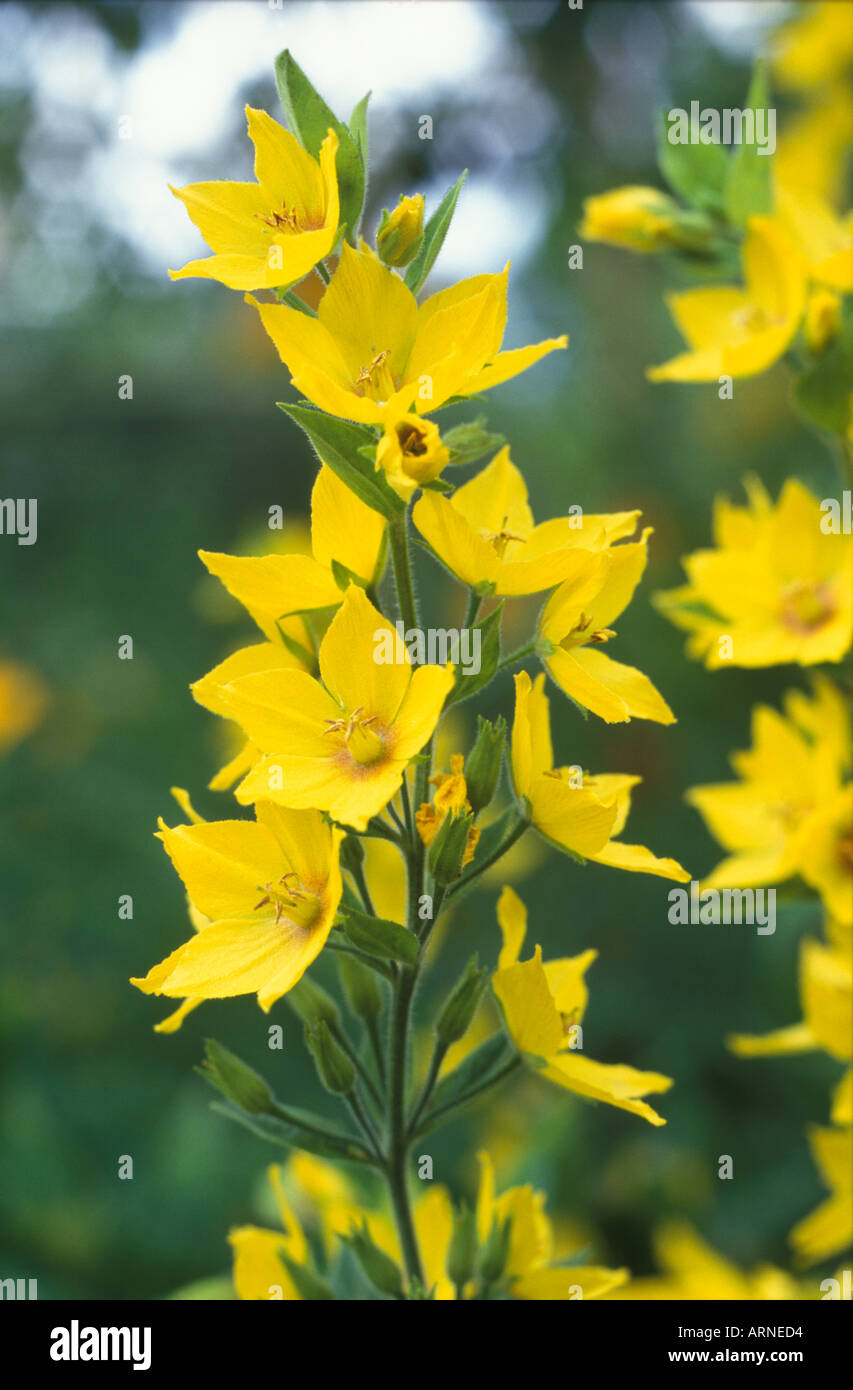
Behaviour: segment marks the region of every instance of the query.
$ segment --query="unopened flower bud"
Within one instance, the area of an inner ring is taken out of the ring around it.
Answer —
[[[205,1059],[201,1069],[203,1075],[230,1100],[247,1114],[270,1113],[274,1107],[274,1096],[266,1080],[234,1054],[213,1039],[205,1041]]]
[[[496,791],[500,773],[505,740],[506,722],[502,715],[493,724],[478,714],[478,729],[476,741],[466,760],[464,769],[468,800],[474,812],[477,813],[490,804]]]
[[[446,815],[430,845],[429,854],[429,866],[435,881],[444,887],[459,878],[467,855],[469,844],[469,832],[473,829],[474,812],[463,815]]]
[[[435,1024],[435,1030],[438,1040],[444,1047],[448,1047],[464,1036],[474,1018],[488,980],[488,969],[478,967],[478,957],[474,953],[441,1010]]]
[[[384,1001],[381,987],[374,970],[364,964],[354,956],[341,951],[338,955],[337,963],[342,986],[348,1003],[354,1015],[366,1021],[375,1020],[382,1011]]]
[[[377,235],[377,252],[384,265],[395,267],[407,266],[416,255],[423,241],[423,223],[424,201],[423,195],[402,196],[396,209],[390,214],[384,209]]]
[[[355,1072],[353,1064],[349,1058],[333,1039],[326,1022],[322,1021],[314,1024],[306,1023],[305,1034],[306,1043],[312,1054],[318,1075],[324,1087],[333,1094],[347,1094],[352,1091],[355,1084]]]

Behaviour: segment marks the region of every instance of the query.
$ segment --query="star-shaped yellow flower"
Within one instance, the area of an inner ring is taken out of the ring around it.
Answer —
[[[728,1039],[728,1045],[738,1056],[749,1057],[785,1055],[823,1049],[838,1061],[850,1063],[853,1056],[853,964],[849,952],[808,939],[801,943],[799,981],[803,1022],[763,1035],[734,1035]],[[831,1117],[834,1124],[853,1124],[853,1069],[849,1068],[835,1090]]]
[[[676,718],[649,679],[641,671],[613,660],[601,648],[618,635],[611,626],[628,606],[647,563],[647,539],[652,529],[647,527],[639,541],[619,545],[593,556],[576,574],[565,580],[549,599],[541,615],[536,649],[553,680],[572,700],[609,722],[626,722],[635,716],[670,725]]]
[[[805,1265],[811,1265],[845,1249],[853,1242],[853,1127],[833,1128],[812,1126],[807,1134],[813,1158],[831,1195],[792,1229],[788,1238]]]
[[[567,1301],[601,1297],[627,1282],[629,1270],[587,1265],[554,1264],[554,1228],[545,1211],[545,1195],[528,1184],[512,1187],[496,1195],[494,1166],[488,1153],[481,1151],[478,1155],[480,1166],[480,1179],[476,1209],[477,1233],[481,1246],[485,1245],[494,1222],[510,1221],[509,1249],[504,1274],[511,1298],[527,1301]]]
[[[453,396],[465,396],[484,391],[520,373],[548,353],[567,344],[566,336],[515,350],[500,352],[506,320],[506,274],[476,276],[436,293],[420,305],[399,276],[384,266],[363,242],[357,251],[345,243],[337,268],[313,318],[282,304],[256,304],[265,328],[290,371],[293,385],[319,408],[334,416],[370,424],[385,424],[410,411],[422,416],[431,413]]]
[[[318,811],[295,812],[263,801],[255,806],[257,821],[204,822],[170,829],[161,822],[159,836],[184,884],[190,901],[210,922],[145,976],[131,980],[142,992],[193,1001],[255,993],[264,1011],[296,984],[323,947],[330,932],[342,893],[338,848],[343,832],[326,824]]]
[[[263,756],[239,786],[235,795],[243,803],[267,799],[296,808],[315,807],[362,831],[400,788],[407,764],[430,738],[453,682],[453,668],[424,665],[414,670],[402,641],[358,586],[352,583],[319,648],[319,682],[303,671],[271,671],[244,676],[221,688],[230,713]],[[389,643],[398,658],[388,665],[377,661],[377,652]]]
[[[255,183],[220,181],[193,184],[172,191],[182,202],[214,254],[169,273],[172,278],[197,277],[214,279],[236,290],[271,288],[297,283],[332,250],[338,231],[339,197],[335,162],[338,140],[331,128],[322,144],[318,161],[312,158],[292,135],[264,112],[247,106],[248,131],[255,148]]]
[[[767,706],[755,706],[752,717],[752,749],[730,757],[740,781],[694,787],[685,799],[700,812],[710,832],[728,854],[704,880],[705,887],[720,888],[779,883],[799,873],[820,892],[826,906],[842,926],[853,922],[853,787],[842,780],[850,764],[850,728],[844,700],[828,679],[816,680],[813,700],[796,691],[785,696],[786,716]]]
[[[544,1078],[587,1098],[605,1102],[639,1116],[657,1126],[666,1123],[642,1098],[645,1094],[666,1092],[672,1084],[671,1079],[658,1073],[639,1071],[629,1066],[603,1064],[584,1056],[576,1044],[588,997],[584,976],[598,952],[589,949],[581,955],[543,963],[539,945],[530,961],[518,960],[526,932],[526,908],[512,889],[504,887],[497,911],[504,942],[492,987],[501,1004],[508,1031],[521,1052],[535,1062]]]
[[[643,846],[626,844],[611,838],[623,831],[630,809],[630,793],[641,778],[625,774],[586,775],[577,767],[554,768],[548,699],[544,692],[544,674],[531,681],[526,671],[515,675],[516,698],[511,743],[511,760],[514,785],[518,796],[528,803],[531,820],[540,833],[558,847],[605,865],[686,882],[690,876],[675,859],[657,857]]]
[[[802,255],[780,223],[764,216],[751,218],[741,253],[745,286],[704,287],[668,296],[667,305],[690,349],[661,366],[648,369],[647,375],[651,381],[717,381],[720,376],[747,377],[763,372],[785,353],[796,332],[805,308],[806,276]]]
[[[434,491],[425,492],[413,508],[414,523],[441,561],[463,582],[484,592],[508,596],[528,594],[558,585],[569,576],[588,573],[593,565],[588,551],[603,549],[635,530],[639,512],[559,517],[535,526],[522,473],[511,461],[508,446],[503,448],[486,468],[456,490],[450,499]]]
[[[758,667],[795,662],[804,665],[841,660],[853,641],[853,536],[825,533],[821,527],[822,513],[817,499],[797,479],[787,479],[775,507],[759,480],[746,478],[747,507],[733,506],[724,495],[716,498],[713,523],[715,548],[694,552],[682,561],[689,581],[683,587],[654,595],[654,602],[661,612],[689,634],[687,654],[703,660],[708,670],[729,666]]]

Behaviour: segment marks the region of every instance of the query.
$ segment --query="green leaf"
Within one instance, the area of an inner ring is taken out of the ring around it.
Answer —
[[[352,944],[369,955],[384,959],[393,959],[411,965],[417,960],[420,948],[418,939],[413,932],[399,923],[343,908],[341,915],[343,929]]]
[[[349,123],[349,128],[359,151],[364,169],[367,170],[368,166],[367,108],[371,94],[369,90],[354,108]]]
[[[458,1103],[471,1091],[487,1083],[490,1076],[500,1071],[515,1053],[515,1049],[503,1032],[499,1031],[476,1048],[451,1072],[440,1080],[434,1091],[427,1114],[434,1108]]]
[[[423,242],[418,253],[406,271],[405,284],[416,295],[424,283],[438,255],[450,225],[458,197],[468,172],[466,169],[445,195],[436,211],[428,221],[424,230]]]
[[[351,582],[356,584],[362,588],[366,587],[363,579],[353,571],[336,559],[332,558],[331,565],[333,576],[338,586],[342,591],[346,590]]]
[[[690,204],[705,211],[722,213],[724,206],[726,178],[730,161],[720,144],[672,144],[668,137],[669,126],[666,112],[660,112],[658,124],[657,155],[660,171],[672,190]]]
[[[361,449],[373,442],[373,436],[367,426],[338,419],[310,406],[278,402],[277,405],[299,425],[307,435],[319,457],[364,503],[388,519],[405,510],[405,505],[387,483],[382,473],[377,471],[360,453]]]
[[[835,434],[842,434],[846,431],[850,415],[850,399],[853,392],[853,312],[846,317],[841,333],[817,361],[798,376],[794,388],[794,398],[797,409],[811,425]]]
[[[729,162],[725,191],[725,211],[729,221],[739,226],[745,226],[750,216],[771,214],[773,206],[772,171],[773,157],[761,152],[755,140],[752,144],[740,143]],[[757,111],[768,109],[769,95],[764,66],[760,61],[755,68],[746,101],[744,112],[751,110],[757,123]]]
[[[465,466],[488,454],[495,454],[506,442],[505,436],[485,430],[486,416],[478,416],[474,421],[458,425],[442,435],[442,441],[450,452],[449,465],[454,466]]]
[[[309,669],[313,668],[316,659],[315,654],[311,652],[295,639],[291,637],[282,629],[280,620],[276,619],[276,625],[283,643],[292,656],[307,665]]]
[[[320,1117],[300,1109],[279,1107],[277,1115],[248,1115],[229,1102],[215,1102],[212,1108],[268,1141],[273,1143],[302,1149],[322,1157],[342,1159],[355,1162],[363,1162],[368,1159],[367,1152],[359,1142],[336,1130]]]
[[[363,209],[366,182],[365,167],[357,140],[324,102],[287,49],[276,57],[275,68],[277,86],[289,128],[306,150],[316,159],[329,128],[337,134],[339,143],[336,160],[340,197],[340,220],[353,229],[353,237]]]
[[[329,1284],[323,1279],[309,1266],[297,1262],[282,1248],[278,1253],[301,1298],[307,1301],[326,1301],[335,1299],[335,1295]]]
[[[465,674],[461,661],[456,667],[454,685],[447,699],[446,706],[468,698],[476,693],[489,683],[496,671],[500,658],[501,647],[500,640],[500,628],[505,600],[502,599],[490,613],[474,625],[472,632],[480,631],[480,669],[477,673]]]

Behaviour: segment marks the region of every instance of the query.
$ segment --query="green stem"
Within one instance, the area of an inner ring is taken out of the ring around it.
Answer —
[[[348,1107],[367,1140],[375,1159],[381,1160],[381,1146],[372,1124],[354,1090],[344,1097]]]
[[[535,654],[535,641],[531,641],[510,654],[499,663],[496,669],[496,673],[501,671],[530,655]]]
[[[406,629],[417,628],[418,624],[417,610],[408,541],[408,512],[396,514],[388,523],[388,535],[397,592],[398,604],[402,620]]]
[[[483,599],[474,589],[471,588],[467,610],[463,623],[463,628],[467,629],[473,626],[476,621]]]
[[[465,1091],[450,1102],[438,1107],[427,1115],[421,1125],[412,1135],[413,1140],[421,1137],[442,1122],[457,1109],[466,1106],[489,1090],[498,1085],[522,1066],[521,1054],[517,1054],[500,1071],[488,1078],[484,1082]]]
[[[372,1079],[347,1036],[338,1026],[330,1025],[330,1032],[335,1041],[349,1058],[375,1105],[380,1111],[382,1104],[381,1099]]]
[[[435,1044],[427,1076],[420,1096],[414,1109],[409,1122],[409,1131],[413,1134],[416,1129],[418,1121],[429,1100],[437,1080],[442,1063],[448,1049],[446,1045],[437,1040]]]
[[[375,1061],[380,1084],[383,1089],[386,1083],[385,1059],[376,1016],[371,1016],[365,1024]]]
[[[358,864],[350,868],[350,872],[360,895],[366,912],[370,916],[377,916],[375,911],[362,865]]]

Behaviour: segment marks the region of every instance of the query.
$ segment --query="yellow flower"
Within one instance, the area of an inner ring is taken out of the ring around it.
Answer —
[[[8,752],[29,734],[41,722],[48,704],[47,693],[40,679],[28,668],[16,662],[0,661],[0,755]]]
[[[824,90],[815,102],[787,122],[777,141],[777,147],[773,162],[774,181],[777,186],[807,190],[833,205],[839,207],[845,196],[847,156],[853,135],[853,94],[848,85],[839,83]]]
[[[838,335],[841,324],[841,299],[835,291],[818,286],[809,295],[804,326],[804,334],[808,350],[816,355],[822,354]]]
[[[238,678],[221,689],[231,714],[263,756],[235,791],[239,801],[271,800],[295,808],[315,807],[361,831],[400,788],[407,764],[430,738],[453,680],[453,668],[424,665],[413,671],[404,644],[358,586],[352,583],[319,648],[320,681],[299,670],[261,672]],[[383,644],[396,654],[394,661],[384,665],[376,659]]]
[[[511,1297],[529,1301],[566,1301],[601,1297],[628,1281],[628,1269],[609,1269],[598,1266],[554,1264],[554,1234],[552,1225],[545,1212],[545,1194],[528,1185],[513,1187],[496,1196],[493,1163],[488,1153],[481,1151],[478,1155],[481,1171],[476,1210],[477,1233],[481,1246],[485,1243],[495,1221],[511,1220],[509,1250],[505,1271]]]
[[[333,247],[338,230],[339,198],[335,161],[338,139],[330,128],[316,161],[303,149],[295,138],[264,112],[247,107],[248,132],[255,148],[255,183],[220,181],[200,183],[170,191],[183,202],[191,219],[215,255],[188,263],[181,270],[168,272],[173,279],[191,276],[214,279],[235,290],[282,287],[300,281]]]
[[[438,428],[432,421],[422,420],[418,415],[406,413],[396,420],[388,422],[383,436],[377,445],[376,466],[384,470],[387,480],[401,498],[407,500],[416,488],[436,478],[449,461],[449,451],[442,442]]]
[[[776,198],[779,219],[799,249],[805,261],[810,278],[820,284],[843,293],[853,292],[853,213],[840,217],[824,198],[801,187],[789,187],[777,181]]]
[[[160,837],[185,885],[190,901],[210,922],[142,978],[131,979],[142,992],[199,1001],[255,993],[264,1012],[297,982],[325,945],[342,894],[338,852],[342,831],[325,823],[318,811],[295,812],[263,801],[255,806],[257,821],[208,822],[171,829],[161,822]]]
[[[656,252],[674,243],[675,217],[679,210],[675,201],[653,187],[631,185],[618,188],[601,195],[586,199],[583,204],[584,219],[578,233],[584,239],[600,241],[639,252]]]
[[[842,786],[842,777],[850,762],[849,718],[841,694],[824,678],[816,679],[812,701],[796,691],[785,698],[786,716],[767,706],[755,706],[752,717],[752,750],[733,754],[731,761],[740,781],[694,787],[685,798],[700,812],[712,836],[730,853],[704,880],[706,887],[720,888],[779,883],[799,873],[819,890],[829,911],[845,926],[853,919],[853,858],[850,854],[849,824],[851,788]]]
[[[763,1035],[733,1035],[727,1041],[732,1051],[743,1057],[756,1057],[785,1055],[823,1049],[838,1061],[850,1063],[853,1053],[853,962],[848,951],[825,946],[815,940],[806,940],[801,944],[799,977],[803,1022]],[[835,1092],[831,1117],[834,1124],[853,1124],[853,1070],[849,1068]]]
[[[847,1248],[853,1241],[853,1128],[828,1128],[812,1126],[807,1135],[813,1158],[825,1184],[831,1191],[831,1196],[793,1228],[788,1237],[804,1264],[810,1265]]]
[[[464,755],[454,753],[450,759],[451,773],[436,773],[429,778],[430,783],[436,787],[432,802],[423,803],[414,814],[420,840],[427,846],[431,844],[448,813],[453,817],[470,812],[471,808],[467,798],[467,789],[464,773]],[[473,824],[468,833],[466,847],[461,866],[463,868],[472,861],[481,832]]]
[[[704,287],[669,296],[667,304],[690,350],[646,372],[651,381],[716,381],[720,376],[747,377],[763,372],[785,352],[798,328],[804,310],[806,278],[802,256],[780,223],[769,218],[751,218],[741,252],[745,287],[728,286]]]
[[[821,0],[821,2],[803,7],[792,21],[781,28],[772,40],[771,57],[773,72],[778,83],[785,88],[806,91],[824,86],[843,73],[853,60],[853,5],[847,0]]]
[[[631,788],[642,779],[625,774],[586,775],[577,767],[553,768],[549,705],[544,690],[544,675],[540,674],[532,684],[526,671],[515,675],[516,700],[511,742],[511,759],[513,779],[517,795],[527,801],[532,822],[542,835],[559,847],[605,865],[686,882],[691,876],[672,858],[658,858],[643,846],[625,844],[612,838],[623,830],[629,813]]]
[[[506,318],[506,269],[501,275],[478,275],[434,294],[420,306],[399,275],[384,267],[374,253],[363,243],[357,251],[344,243],[339,264],[320,302],[317,319],[284,305],[256,304],[264,326],[291,373],[293,385],[314,404],[331,415],[371,424],[383,424],[411,410],[420,415],[431,413],[453,396],[477,394],[520,373],[551,351],[567,346],[566,336],[506,352],[500,352]]]
[[[393,213],[389,214],[385,211],[377,233],[376,248],[380,258],[386,266],[402,267],[408,265],[417,253],[423,240],[423,223],[424,201],[422,194],[401,198]]]
[[[788,1274],[770,1265],[762,1265],[746,1273],[713,1249],[684,1221],[670,1221],[660,1227],[654,1237],[654,1251],[664,1274],[634,1279],[610,1297],[619,1300],[737,1300],[794,1300],[801,1296],[798,1287]]]
[[[587,571],[593,563],[588,552],[604,548],[635,530],[639,511],[555,518],[535,526],[522,473],[511,461],[508,446],[503,448],[485,469],[456,490],[449,499],[436,492],[426,492],[412,509],[415,524],[441,561],[465,583],[482,591],[508,596],[527,594],[556,586],[570,575]]]
[[[716,498],[713,519],[714,549],[696,551],[682,561],[688,581],[685,586],[653,596],[657,608],[689,634],[687,655],[703,660],[709,670],[729,665],[759,667],[794,662],[805,665],[842,659],[853,638],[853,536],[822,532],[820,503],[797,479],[787,479],[775,507],[758,479],[746,478],[747,507],[732,506],[724,495]]]
[[[551,595],[541,615],[536,649],[553,680],[572,700],[609,722],[627,722],[634,716],[665,724],[675,723],[675,716],[649,679],[637,669],[615,661],[599,648],[617,635],[611,626],[630,602],[647,563],[647,540],[652,528],[646,528],[639,541],[620,545],[595,555]]]
[[[639,1116],[657,1126],[666,1122],[640,1097],[669,1090],[672,1079],[657,1073],[639,1071],[629,1066],[603,1064],[586,1057],[576,1048],[588,996],[584,975],[598,953],[591,949],[578,956],[544,963],[539,945],[530,961],[520,962],[519,957],[526,932],[526,908],[513,890],[505,886],[497,909],[504,943],[493,980],[494,991],[502,1006],[507,1029],[518,1048],[539,1066],[541,1076],[566,1089],[593,1100],[605,1102]]]
[[[308,1244],[302,1229],[284,1193],[281,1181],[281,1167],[272,1164],[267,1170],[284,1230],[277,1231],[251,1226],[233,1228],[227,1236],[233,1252],[233,1279],[238,1298],[242,1300],[268,1300],[301,1301],[301,1296],[294,1285],[281,1256],[282,1251],[297,1263],[304,1264],[309,1255]]]
[[[317,475],[311,498],[311,554],[274,554],[258,557],[233,556],[200,551],[200,557],[210,572],[218,577],[228,592],[242,603],[268,641],[238,650],[191,687],[196,701],[219,716],[231,717],[222,689],[237,679],[254,673],[304,669],[313,656],[312,641],[300,615],[313,612],[317,617],[342,604],[346,570],[369,586],[378,580],[384,560],[385,523],[378,513],[364,504],[324,464]],[[246,774],[261,755],[249,742],[215,777],[210,785],[219,790]],[[332,567],[334,560],[340,567],[337,578]],[[304,660],[294,653],[304,651]]]

